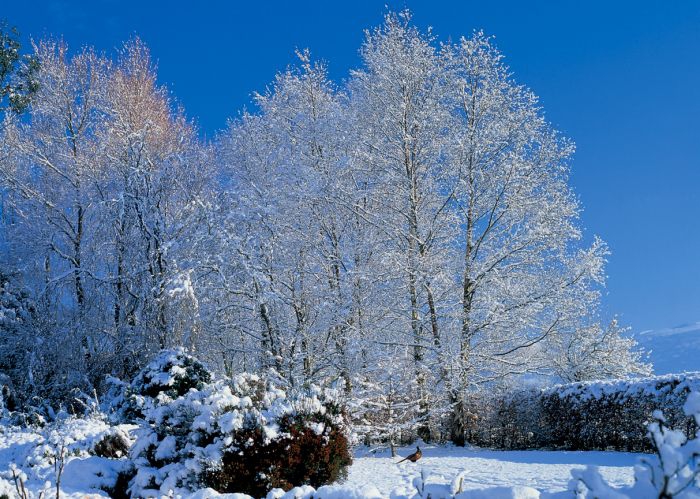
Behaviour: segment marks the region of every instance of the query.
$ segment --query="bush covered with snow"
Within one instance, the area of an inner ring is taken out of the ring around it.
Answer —
[[[683,431],[671,429],[661,411],[654,411],[653,421],[647,425],[647,434],[656,455],[641,459],[635,467],[635,482],[630,488],[616,489],[607,484],[596,468],[590,467],[584,470],[572,470],[572,487],[578,498],[585,499],[601,498],[605,499],[642,498],[656,499],[685,498],[700,498],[700,485],[698,481],[700,474],[700,432],[695,433],[695,438],[689,440]],[[693,392],[688,396],[683,408],[685,415],[694,419],[696,425],[700,425],[700,393]]]
[[[28,382],[33,360],[30,353],[33,346],[22,343],[28,336],[35,336],[35,317],[36,311],[34,305],[26,291],[22,289],[16,281],[4,272],[0,271],[0,331],[4,334],[0,334],[0,387],[2,391],[0,398],[0,411],[5,410],[13,411],[24,396],[32,392]]]
[[[4,425],[0,427],[0,496],[4,493],[11,497],[21,497],[20,490],[24,489],[29,497],[56,496],[56,485],[60,484],[63,495],[75,492],[76,496],[83,497],[87,494],[112,497],[120,475],[129,467],[128,448],[132,443],[130,432],[134,426],[127,425],[111,426],[99,415],[82,418],[64,415],[42,427],[24,427]],[[107,456],[104,442],[120,440],[120,449],[112,448]]]
[[[199,390],[212,380],[212,374],[203,364],[194,357],[186,353],[182,347],[174,350],[166,350],[162,352],[135,376],[131,383],[126,384],[115,379],[111,380],[113,385],[112,392],[108,397],[111,412],[116,420],[134,422],[143,418],[146,412],[156,407],[165,405],[185,395],[192,389]]]
[[[351,462],[342,414],[334,393],[313,388],[309,393],[295,395],[291,400],[269,385],[265,388],[260,379],[253,377],[238,377],[234,382],[234,391],[239,400],[239,413],[236,430],[228,432],[229,438],[219,466],[210,467],[205,473],[205,482],[217,490],[232,492],[243,492],[260,497],[273,487],[289,489],[296,485],[307,484],[316,487],[342,478]]]
[[[141,425],[131,454],[135,467],[129,490],[134,497],[158,496],[176,491],[186,493],[206,486],[221,492],[242,492],[261,497],[274,487],[287,489],[304,484],[319,486],[338,479],[350,463],[344,420],[335,390],[325,390],[315,387],[289,394],[275,386],[273,382],[257,375],[241,374],[229,379],[211,381],[211,376],[201,364],[181,350],[160,354],[126,389],[121,408],[126,417],[140,416]]]
[[[645,422],[651,421],[655,410],[663,407],[667,423],[690,434],[695,431],[696,422],[684,413],[683,407],[686,398],[691,391],[700,391],[700,373],[686,373],[629,380],[618,380],[576,383],[556,386],[541,390],[523,390],[474,402],[479,408],[478,415],[468,433],[473,444],[504,449],[555,448],[574,450],[615,450],[639,452],[653,452],[653,447],[647,437]]]

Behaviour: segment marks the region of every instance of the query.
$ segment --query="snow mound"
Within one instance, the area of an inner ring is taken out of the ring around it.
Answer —
[[[87,493],[94,497],[109,497],[106,491],[115,486],[119,474],[128,464],[126,457],[119,459],[111,459],[94,455],[96,446],[108,435],[112,435],[116,432],[129,438],[135,427],[134,425],[111,426],[101,417],[78,418],[70,417],[50,424],[43,428],[8,426],[0,426],[0,495],[5,494],[9,497],[16,497],[17,493],[13,475],[21,478],[26,488],[38,496],[42,491],[45,496],[55,495],[55,486],[57,475],[57,463],[63,461],[64,465],[61,476],[61,487],[62,497],[84,497]]]

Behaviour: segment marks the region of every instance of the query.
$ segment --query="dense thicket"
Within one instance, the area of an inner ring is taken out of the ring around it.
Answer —
[[[653,413],[663,407],[666,426],[693,436],[697,429],[695,422],[683,409],[686,399],[691,392],[700,391],[700,373],[677,374],[630,380],[619,380],[566,384],[540,390],[519,390],[499,395],[483,395],[473,400],[468,436],[474,444],[507,449],[526,449],[545,448],[575,450],[613,450],[633,452],[648,452],[653,450],[653,442],[648,439],[647,423],[653,420]]]
[[[574,381],[649,371],[615,322],[602,323],[597,311],[607,249],[600,239],[584,244],[578,220],[579,206],[567,183],[573,144],[547,123],[532,91],[516,83],[491,39],[480,33],[445,45],[412,25],[408,13],[388,14],[382,27],[366,32],[361,65],[341,87],[328,79],[325,66],[301,51],[299,66],[280,73],[265,94],[255,96],[256,110],[230,122],[212,143],[205,142],[157,79],[147,48],[135,39],[113,59],[87,48],[73,53],[61,42],[45,40],[34,45],[31,101],[23,114],[5,113],[0,139],[1,225],[3,292],[26,311],[12,316],[3,300],[0,365],[9,385],[26,400],[36,396],[56,404],[80,393],[104,392],[106,375],[129,379],[161,348],[184,346],[212,368],[226,373],[272,371],[290,388],[342,379],[357,424],[367,439],[446,438],[464,444],[470,398],[485,386],[510,384],[527,375]]]

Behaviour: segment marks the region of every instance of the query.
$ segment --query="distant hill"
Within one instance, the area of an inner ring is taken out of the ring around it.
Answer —
[[[689,371],[700,371],[700,322],[663,329],[642,331],[633,335],[645,351],[651,351],[650,359],[654,366],[655,374],[668,374]]]

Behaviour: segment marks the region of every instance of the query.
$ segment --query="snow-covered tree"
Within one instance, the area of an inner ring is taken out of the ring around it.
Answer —
[[[139,361],[163,346],[186,344],[193,347],[196,314],[182,304],[197,302],[188,284],[194,263],[187,243],[197,236],[200,196],[204,184],[206,156],[193,128],[172,105],[164,89],[157,86],[146,48],[138,41],[129,43],[116,63],[87,48],[72,56],[65,44],[49,41],[36,44],[38,90],[23,119],[7,115],[3,135],[0,178],[6,194],[3,215],[8,265],[22,270],[24,283],[32,290],[45,336],[46,362],[56,374],[48,384],[58,396],[57,385],[90,391],[103,382],[105,374],[127,374],[140,367]]]
[[[388,15],[384,26],[368,34],[362,52],[365,68],[355,72],[349,84],[351,119],[347,128],[353,144],[349,150],[352,167],[369,187],[369,206],[355,209],[367,223],[381,228],[372,241],[382,279],[372,304],[382,310],[382,321],[374,327],[383,332],[380,342],[412,346],[417,392],[414,397],[423,422],[429,421],[428,407],[439,413],[446,405],[453,409],[453,440],[463,444],[464,396],[481,385],[528,372],[540,372],[552,369],[552,352],[559,356],[561,343],[584,335],[593,341],[605,341],[603,330],[588,318],[595,315],[604,273],[605,244],[596,239],[589,248],[582,247],[576,199],[568,187],[568,163],[574,147],[545,121],[533,92],[516,83],[491,40],[479,33],[454,45],[435,46],[431,32],[423,33],[411,25],[409,14]],[[428,400],[426,383],[440,389]],[[606,343],[625,352],[631,343]],[[426,425],[419,431],[427,438]]]
[[[28,290],[22,288],[15,276],[11,276],[0,272],[0,330],[2,334],[0,338],[0,384],[3,389],[3,398],[10,398],[14,399],[33,394],[35,372],[37,368],[36,343],[43,341],[37,327],[36,308],[29,296]]]
[[[447,165],[443,158],[449,110],[442,101],[445,96],[443,66],[430,32],[424,34],[410,24],[410,13],[389,14],[383,26],[367,34],[362,52],[364,68],[353,73],[349,86],[353,111],[350,133],[354,144],[352,152],[353,167],[369,189],[369,204],[355,209],[380,231],[371,243],[379,261],[378,269],[383,281],[376,286],[376,297],[382,296],[372,304],[382,310],[382,322],[376,326],[382,331],[383,340],[412,347],[414,365],[400,367],[411,369],[417,378],[415,398],[422,421],[420,435],[429,439],[427,427],[428,408],[431,404],[427,386],[440,376],[439,368],[431,380],[430,358],[441,345],[443,311],[451,280],[449,258],[455,249],[450,233],[455,228],[448,206],[451,200],[442,185]]]
[[[198,345],[198,301],[195,291],[199,257],[194,252],[194,243],[206,228],[200,222],[207,212],[207,185],[211,182],[208,159],[193,127],[178,108],[174,107],[165,88],[159,87],[148,50],[138,38],[125,46],[107,84],[106,109],[108,124],[102,137],[108,157],[108,195],[104,201],[107,235],[111,306],[109,312],[117,356],[122,360],[133,359],[166,347],[182,345],[194,350]]]
[[[0,112],[4,113],[8,111],[19,113],[23,112],[29,104],[32,97],[37,90],[38,84],[34,77],[38,67],[38,60],[30,55],[21,55],[21,46],[19,33],[16,27],[10,27],[6,21],[0,20]]]
[[[545,370],[550,367],[552,350],[558,338],[575,336],[587,328],[586,319],[595,312],[604,275],[605,244],[596,238],[588,249],[581,244],[577,202],[568,185],[569,160],[574,146],[547,123],[533,93],[515,82],[500,53],[489,38],[479,32],[444,50],[448,91],[445,96],[452,119],[446,124],[450,135],[445,152],[449,170],[446,191],[451,197],[448,204],[456,219],[454,244],[461,249],[458,266],[460,279],[454,317],[456,329],[451,339],[450,399],[454,407],[453,440],[463,443],[461,397],[477,384],[517,374]]]
[[[351,381],[348,349],[354,332],[353,323],[349,248],[352,226],[348,210],[342,205],[343,193],[348,190],[348,178],[341,161],[343,148],[336,124],[340,111],[340,98],[327,79],[325,66],[311,63],[308,52],[299,53],[301,68],[280,73],[269,93],[255,97],[261,112],[257,115],[247,114],[232,124],[220,143],[236,204],[234,208],[235,236],[229,239],[229,251],[236,253],[239,263],[228,272],[242,272],[242,278],[232,281],[236,283],[229,292],[237,294],[240,307],[232,306],[229,316],[241,313],[241,307],[249,308],[244,325],[235,319],[236,328],[255,326],[250,337],[259,337],[252,347],[259,352],[260,367],[275,367],[291,384],[340,375],[349,387]],[[221,263],[214,266],[221,272]]]
[[[640,351],[634,338],[625,335],[626,329],[620,327],[615,318],[603,329],[599,323],[594,323],[577,329],[575,334],[561,338],[560,354],[552,358],[553,367],[558,377],[567,382],[574,382],[613,378],[621,378],[631,376],[647,376],[652,374],[651,365],[644,359],[644,353]]]
[[[56,342],[62,345],[63,355],[54,357],[62,366],[58,370],[70,366],[74,375],[57,378],[55,383],[88,387],[94,366],[90,357],[100,349],[99,328],[100,302],[105,295],[100,277],[99,240],[95,237],[98,224],[100,181],[105,156],[99,145],[98,132],[105,122],[102,108],[108,61],[88,49],[70,57],[64,44],[49,41],[38,44],[34,49],[41,69],[37,74],[38,91],[24,121],[8,116],[4,132],[5,157],[0,166],[7,205],[12,212],[12,222],[6,226],[11,264],[24,270],[24,279],[41,299],[36,304],[42,308],[42,320]]]

